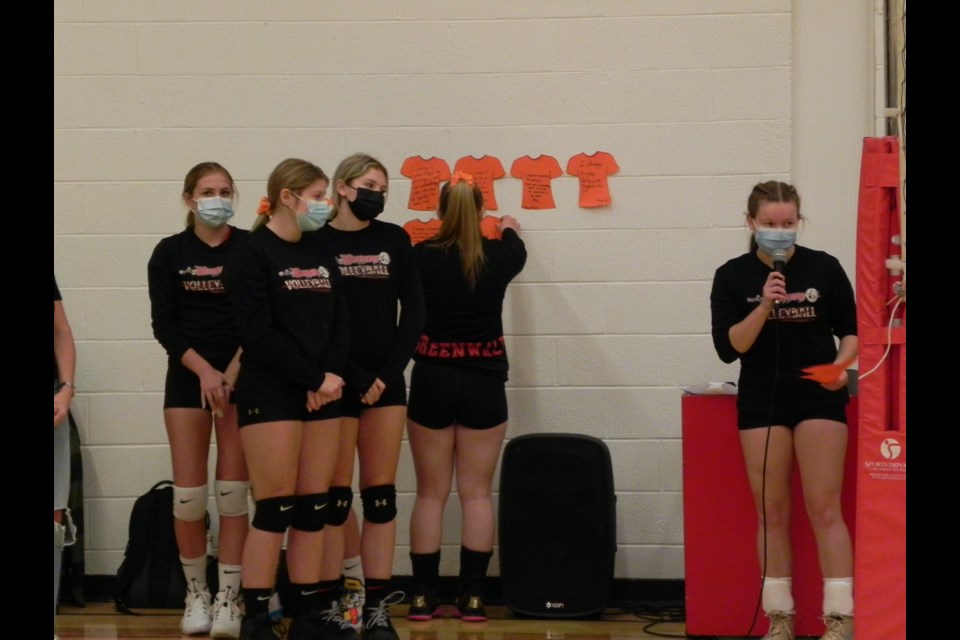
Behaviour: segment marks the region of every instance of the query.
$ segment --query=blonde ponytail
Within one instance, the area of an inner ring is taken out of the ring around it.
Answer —
[[[483,249],[482,235],[479,224],[483,209],[483,195],[481,189],[466,180],[459,180],[454,184],[450,182],[446,183],[441,190],[438,217],[441,221],[441,226],[437,235],[429,244],[446,249],[454,246],[458,249],[464,276],[471,290],[475,289],[477,281],[486,261]]]

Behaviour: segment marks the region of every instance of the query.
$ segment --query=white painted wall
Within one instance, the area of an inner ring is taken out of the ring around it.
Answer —
[[[792,82],[794,112],[792,124],[793,154],[792,178],[801,189],[803,214],[807,219],[801,238],[802,243],[824,250],[838,257],[851,278],[855,281],[855,235],[862,141],[865,136],[886,135],[874,118],[884,107],[876,98],[883,95],[882,85],[877,92],[874,69],[877,60],[883,61],[883,42],[875,39],[874,20],[880,13],[874,5],[883,5],[883,1],[835,2],[828,0],[796,0],[793,4],[794,66]]]
[[[519,181],[507,178],[496,185],[502,213],[515,214],[522,222],[530,255],[527,268],[509,292],[505,316],[511,362],[511,435],[555,431],[582,432],[606,439],[613,453],[619,517],[616,576],[626,578],[683,578],[680,385],[736,378],[736,367],[720,364],[709,341],[708,293],[714,268],[745,248],[742,214],[750,185],[764,178],[795,179],[812,222],[803,242],[828,249],[851,270],[860,137],[873,133],[874,29],[871,4],[820,0],[545,0],[456,3],[422,0],[329,1],[323,2],[56,0],[54,18],[55,269],[79,346],[77,410],[84,444],[89,574],[111,574],[120,564],[131,502],[155,481],[171,476],[161,411],[165,355],[151,336],[145,265],[155,243],[181,226],[180,186],[185,170],[201,160],[220,160],[240,183],[240,226],[248,226],[272,166],[287,156],[307,157],[331,172],[341,157],[360,149],[377,155],[393,173],[385,220],[401,222],[419,215],[406,209],[409,182],[398,170],[408,155],[440,156],[451,163],[466,154],[499,156],[507,170],[515,157],[548,153],[562,162],[583,150],[612,152],[622,169],[611,181],[614,206],[601,211],[578,209],[575,177],[554,180],[555,211],[521,211]],[[399,478],[401,525],[395,572],[408,575],[407,525],[415,484],[408,450],[404,447]],[[452,500],[445,535],[445,572],[455,572],[459,512]]]

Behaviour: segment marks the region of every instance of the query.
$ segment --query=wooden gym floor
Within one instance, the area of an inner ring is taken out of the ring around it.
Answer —
[[[455,618],[441,618],[426,622],[410,622],[405,619],[407,605],[397,605],[392,608],[393,620],[401,639],[420,640],[589,640],[593,639],[620,640],[669,637],[686,638],[683,622],[655,622],[651,627],[651,621],[617,609],[609,609],[599,620],[543,620],[515,619],[504,606],[488,606],[489,621],[482,623],[465,623]],[[146,615],[138,616],[123,615],[115,612],[113,603],[88,603],[85,609],[63,605],[56,619],[55,630],[61,640],[82,638],[111,639],[165,640],[172,638],[189,638],[180,634],[179,625],[182,610],[139,610]]]

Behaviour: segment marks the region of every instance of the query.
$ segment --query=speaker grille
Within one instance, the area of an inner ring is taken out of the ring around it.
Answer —
[[[505,601],[511,609],[521,614],[554,617],[572,617],[588,615],[605,609],[613,574],[613,561],[615,550],[615,500],[609,452],[605,444],[596,438],[574,434],[537,434],[513,439],[507,445],[501,470],[500,521],[501,568]]]

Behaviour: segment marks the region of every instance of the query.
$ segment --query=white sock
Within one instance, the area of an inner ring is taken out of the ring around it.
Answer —
[[[854,602],[853,601],[853,577],[845,578],[832,578],[824,579],[823,598],[823,611],[825,615],[836,614],[851,616],[853,613]]]
[[[343,564],[343,575],[348,578],[353,578],[363,583],[364,579],[361,556],[360,555],[350,558],[345,558]]]
[[[241,579],[241,565],[235,565],[218,563],[219,590],[224,591],[229,587],[232,591],[232,596],[237,597],[240,591]]]
[[[206,569],[207,557],[204,555],[190,560],[180,556],[180,560],[182,564],[188,588],[194,585],[196,590],[204,590],[208,589],[206,582]]]
[[[791,613],[794,611],[794,601],[792,595],[792,577],[777,578],[765,577],[762,592],[762,605],[765,612],[781,611]]]

